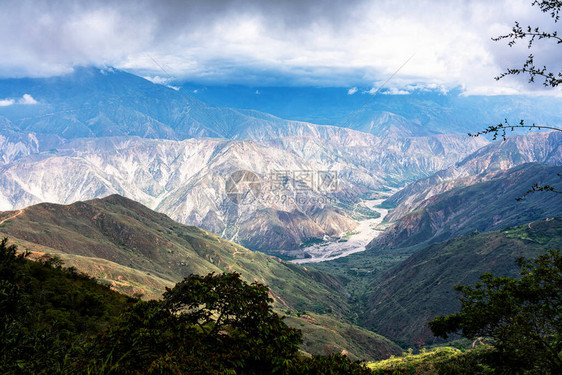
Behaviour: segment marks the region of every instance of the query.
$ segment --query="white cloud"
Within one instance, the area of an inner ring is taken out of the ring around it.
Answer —
[[[32,96],[28,94],[24,94],[21,99],[18,100],[18,104],[31,105],[38,104],[38,103]]]
[[[156,83],[171,84],[160,76],[164,73],[186,80],[227,83],[258,84],[320,85],[348,87],[362,87],[386,80],[413,54],[416,54],[392,79],[388,90],[411,91],[407,85],[431,84],[447,88],[462,86],[469,92],[519,92],[533,89],[523,77],[496,82],[493,78],[507,68],[521,64],[529,52],[524,45],[509,48],[504,42],[493,42],[490,38],[510,31],[515,19],[524,24],[552,25],[549,18],[530,5],[530,0],[473,0],[469,1],[407,0],[397,3],[392,1],[332,0],[327,7],[319,0],[289,0],[274,2],[255,0],[206,0],[176,1],[172,0],[120,1],[91,0],[50,2],[25,0],[6,0],[0,13],[0,34],[14,37],[0,39],[0,76],[42,76],[67,72],[78,64],[108,65],[139,72]],[[540,43],[540,62],[558,68],[562,55],[562,47]]]
[[[115,70],[111,67],[105,67],[107,68],[100,69],[100,73],[104,75],[107,75],[115,72]]]
[[[13,105],[14,103],[15,105],[15,100],[13,99],[3,99],[1,100],[0,101],[0,107],[4,107]]]
[[[175,86],[170,84],[174,80],[171,78],[161,77],[157,75],[155,76],[144,76],[143,78],[155,84],[157,84],[165,86],[176,91],[177,91],[181,90],[179,86]]]
[[[410,91],[401,89],[395,88],[397,87],[392,87],[392,88],[382,91],[381,93],[385,95],[408,95],[412,92]]]
[[[3,99],[0,100],[0,107],[4,107],[9,106],[16,104],[27,105],[34,105],[39,103],[29,94],[24,94],[21,98],[17,100],[13,98],[9,98]]]
[[[410,94],[414,90],[411,85],[409,85],[405,87],[407,88],[403,88],[391,87],[389,88],[381,86],[373,87],[371,89],[361,92],[364,94],[375,95],[379,94],[384,95],[406,95]]]
[[[356,93],[358,90],[358,88],[357,87],[353,87],[351,88],[347,91],[348,96],[349,95],[352,95]]]
[[[377,87],[372,87],[371,89],[364,91],[361,92],[364,94],[375,95],[383,92],[383,88],[379,86]]]
[[[155,84],[165,85],[169,84],[172,80],[169,78],[161,77],[157,75],[155,76],[144,76],[143,78]]]
[[[414,84],[406,86],[405,89],[409,91],[409,92],[416,91],[425,91],[423,92],[434,91],[441,92],[442,94],[446,94],[450,91],[449,90],[445,85],[432,83],[426,84],[416,83],[418,84]]]

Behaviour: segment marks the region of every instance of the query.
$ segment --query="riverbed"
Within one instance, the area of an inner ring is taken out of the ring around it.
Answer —
[[[381,227],[384,217],[388,214],[388,209],[377,207],[386,199],[378,199],[374,200],[367,200],[363,202],[367,207],[376,212],[380,213],[380,217],[372,219],[368,219],[360,221],[354,232],[346,237],[347,241],[343,240],[336,240],[332,242],[319,244],[307,247],[302,250],[309,256],[307,258],[291,260],[292,263],[302,264],[307,263],[313,263],[327,261],[347,256],[351,254],[361,252],[366,250],[366,246],[371,240],[379,235],[384,230]]]

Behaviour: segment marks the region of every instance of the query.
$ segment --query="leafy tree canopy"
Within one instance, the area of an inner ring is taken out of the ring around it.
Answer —
[[[453,333],[461,333],[465,338],[474,339],[482,337],[491,339],[497,355],[491,357],[496,359],[495,367],[516,370],[524,369],[537,372],[558,374],[562,373],[562,256],[559,250],[551,250],[547,254],[539,256],[533,261],[522,258],[518,259],[521,277],[517,279],[508,277],[497,277],[488,273],[481,276],[481,282],[473,286],[457,286],[456,289],[462,293],[460,312],[449,316],[439,316],[429,323],[431,330],[436,336],[446,338]]]

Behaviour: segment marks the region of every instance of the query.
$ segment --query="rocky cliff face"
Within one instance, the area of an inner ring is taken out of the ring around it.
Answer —
[[[521,164],[535,162],[553,166],[562,164],[562,132],[551,132],[549,133],[537,133],[524,136],[513,136],[504,141],[496,142],[478,150],[457,163],[424,179],[419,180],[412,183],[388,199],[385,204],[396,207],[387,217],[387,221],[395,221],[407,214],[418,209],[424,200],[453,189],[495,179],[501,171],[508,169]]]
[[[388,141],[347,129],[316,126],[314,136],[298,135],[261,142],[217,139],[155,140],[127,137],[79,139],[61,142],[57,148],[37,153],[40,143],[29,149],[30,155],[23,154],[0,166],[0,209],[7,210],[20,208],[40,202],[70,203],[117,193],[138,201],[183,223],[200,226],[254,249],[269,251],[284,249],[297,249],[303,241],[341,235],[352,230],[357,225],[348,213],[334,207],[339,202],[352,203],[368,192],[437,170],[481,145],[483,140],[463,145],[460,136],[441,136]],[[259,199],[248,204],[236,204],[229,199],[226,183],[230,175],[237,170],[247,170],[256,174],[260,181]],[[326,189],[299,188],[296,180],[302,171],[312,172],[312,178],[318,178],[318,173],[327,172],[338,174],[335,185]],[[274,186],[280,177],[278,172],[286,174],[283,188]]]
[[[37,139],[35,134],[31,133],[25,134],[26,133],[21,133],[16,130],[8,119],[0,117],[0,165],[9,163],[20,158],[39,152],[39,142]]]
[[[504,171],[497,172],[492,180],[460,188],[453,189],[444,193],[430,197],[419,204],[416,210],[404,216],[368,245],[369,249],[381,249],[398,248],[443,241],[453,237],[474,232],[482,232],[501,229],[511,225],[517,225],[545,218],[562,215],[562,202],[558,194],[550,192],[542,192],[531,194],[521,201],[516,201],[535,183],[556,186],[561,183],[558,174],[562,172],[562,167],[553,167],[532,163],[523,165]]]

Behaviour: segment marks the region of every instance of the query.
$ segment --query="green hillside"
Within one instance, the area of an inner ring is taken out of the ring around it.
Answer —
[[[22,253],[5,239],[0,242],[0,341],[0,374],[237,374],[274,374],[342,373],[338,369],[345,369],[348,374],[368,374],[369,370],[360,362],[355,362],[339,354],[310,356],[298,350],[303,337],[300,331],[287,326],[281,317],[272,310],[267,286],[257,283],[245,283],[237,273],[210,274],[205,276],[192,275],[165,292],[162,299],[146,301],[126,296],[71,268],[64,268],[57,257],[43,256],[36,261],[26,259],[29,253]],[[382,343],[389,340],[376,337]]]
[[[73,266],[122,292],[131,295],[141,293],[147,298],[159,298],[165,287],[170,287],[190,274],[202,274],[228,272],[239,272],[247,282],[257,281],[269,286],[276,310],[294,315],[291,320],[297,325],[303,312],[329,315],[332,322],[325,320],[316,325],[318,329],[331,329],[331,323],[342,321],[353,322],[358,316],[349,306],[347,293],[336,277],[314,270],[284,262],[277,258],[257,252],[253,252],[201,229],[180,224],[135,202],[117,195],[102,199],[75,203],[71,205],[41,204],[18,211],[0,213],[0,236],[6,236],[23,251],[33,251],[35,258],[46,253],[59,255],[67,266]],[[334,335],[341,346],[354,357],[381,358],[380,353],[399,353],[398,346],[369,332],[356,328],[353,335],[344,330],[334,330]],[[303,348],[306,352],[324,348],[323,354],[329,352],[321,336],[317,339],[310,337]],[[359,333],[364,336],[360,345],[353,341]],[[369,342],[373,349],[362,348],[365,342]]]
[[[283,262],[276,258],[248,250],[199,228],[182,225],[131,200],[114,195],[103,199],[75,203],[70,205],[41,204],[24,209],[19,215],[3,223],[0,227],[0,233],[14,240],[21,241],[20,250],[39,250],[60,254],[68,265],[79,265],[92,259],[104,260],[95,276],[113,282],[117,286],[126,276],[117,271],[130,272],[135,269],[140,274],[135,282],[139,288],[121,289],[126,292],[156,291],[154,287],[159,284],[173,284],[192,273],[205,274],[212,272],[238,271],[248,281],[257,281],[271,286],[277,306],[321,312],[330,311],[340,314],[347,314],[345,299],[336,279],[316,271],[307,271],[302,267]],[[13,213],[0,214],[0,222],[6,217],[10,217]],[[155,286],[148,288],[143,287],[148,280]],[[41,245],[36,249],[32,244]]]
[[[372,280],[366,296],[365,325],[379,333],[407,346],[423,346],[435,341],[426,323],[437,315],[446,315],[456,312],[459,307],[458,295],[452,288],[458,284],[469,285],[475,283],[482,273],[489,272],[504,276],[517,276],[518,270],[515,259],[522,256],[534,257],[553,248],[562,248],[562,218],[558,217],[491,232],[467,235],[429,246],[419,251],[387,272],[380,273]]]

